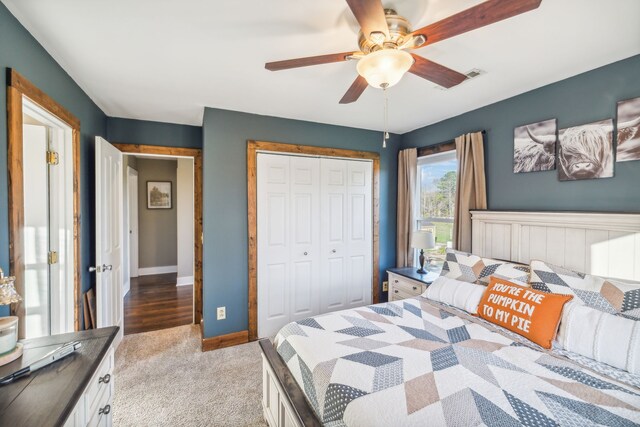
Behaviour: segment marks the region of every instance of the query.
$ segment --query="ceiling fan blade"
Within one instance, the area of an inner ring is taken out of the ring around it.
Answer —
[[[277,71],[287,69],[309,66],[329,63],[340,62],[348,60],[351,55],[358,53],[359,52],[348,52],[332,54],[301,58],[280,61],[265,63],[265,69],[272,71]]]
[[[451,69],[417,55],[411,54],[415,61],[409,72],[435,83],[446,88],[450,88],[459,84],[466,80],[467,76]]]
[[[341,104],[346,104],[351,103],[357,101],[368,85],[367,81],[362,76],[358,75],[356,79],[339,102]]]
[[[414,48],[418,48],[444,40],[472,30],[486,26],[538,8],[542,0],[488,0],[478,5],[465,10],[442,20],[419,29],[412,32],[413,36],[423,35],[427,40]]]
[[[384,33],[385,37],[389,37],[389,33],[387,21],[386,21],[384,9],[380,0],[346,0],[349,7],[356,18],[366,38],[369,38],[372,32],[379,32]]]

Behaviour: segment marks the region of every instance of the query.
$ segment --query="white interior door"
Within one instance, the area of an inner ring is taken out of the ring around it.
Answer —
[[[51,335],[51,315],[49,269],[48,261],[49,243],[49,203],[48,168],[44,161],[48,147],[48,130],[46,126],[25,124],[23,128],[23,168],[30,173],[24,173],[24,188],[29,190],[24,192],[24,256],[25,282],[30,284],[24,287],[23,299],[24,316],[19,319],[24,331],[19,338],[34,338]]]
[[[322,313],[371,304],[372,298],[372,162],[322,158],[321,163],[321,242],[323,282],[321,295]]]
[[[72,132],[69,127],[47,111],[23,97],[23,183],[24,193],[23,218],[24,222],[23,233],[24,251],[22,255],[24,270],[24,286],[22,293],[25,302],[19,306],[16,313],[20,319],[19,326],[19,338],[32,338],[74,331],[74,276],[75,270],[74,255],[73,168]],[[48,161],[47,153],[57,160]]]
[[[347,235],[347,161],[339,159],[321,159],[321,227],[322,243],[321,247],[322,259],[323,282],[321,299],[322,311],[327,312],[334,311],[346,308],[347,294],[347,285],[346,281],[348,256]]]
[[[123,307],[122,290],[123,274],[122,270],[123,238],[122,228],[123,220],[122,194],[123,184],[123,160],[122,153],[102,138],[96,137],[95,153],[96,207],[96,291],[97,327],[119,326],[120,329],[113,346],[117,347],[122,338],[123,330]]]
[[[138,217],[138,172],[130,167],[128,169],[128,187],[129,217],[129,267],[130,277],[138,277],[139,259],[138,238],[139,240]]]
[[[297,321],[320,313],[320,248],[320,162],[318,158],[290,156],[290,190],[291,196],[290,239],[291,243],[290,252],[291,273],[290,278],[290,312],[289,321]]]
[[[372,172],[373,166],[372,162],[358,161],[347,161],[347,216],[348,222],[346,226],[347,256],[346,304],[349,308],[372,304],[372,254],[373,250],[372,241]]]
[[[289,229],[290,217],[290,192],[289,188],[290,162],[287,156],[268,155],[260,153],[257,157],[257,195],[258,237],[258,337],[271,337],[277,333],[278,329],[288,322],[289,316],[289,287],[290,265],[289,261],[290,243]]]
[[[257,162],[258,210],[258,336],[263,337],[272,337],[287,323],[320,314],[320,162],[317,158],[259,153]]]

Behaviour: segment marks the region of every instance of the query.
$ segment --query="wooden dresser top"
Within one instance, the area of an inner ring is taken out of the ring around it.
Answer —
[[[64,424],[108,350],[119,329],[115,327],[104,328],[31,339],[22,341],[24,345],[24,352],[22,357],[0,368],[0,378],[30,364],[61,345],[71,341],[80,341],[83,345],[75,353],[14,382],[0,387],[0,425],[16,427],[23,426],[56,426]]]

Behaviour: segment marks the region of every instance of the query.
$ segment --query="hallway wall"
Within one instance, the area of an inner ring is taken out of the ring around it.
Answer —
[[[139,204],[138,208],[139,222],[139,264],[140,274],[156,274],[158,268],[162,268],[162,272],[177,272],[177,214],[176,203],[177,183],[176,178],[177,160],[163,160],[147,158],[138,158],[137,163],[139,190]],[[172,209],[147,209],[147,185],[148,181],[170,181],[172,185]]]

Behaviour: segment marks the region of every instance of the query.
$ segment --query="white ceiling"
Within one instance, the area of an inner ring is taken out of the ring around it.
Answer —
[[[1,0],[108,116],[201,125],[204,106],[377,130],[382,130],[382,91],[369,87],[357,103],[339,106],[338,101],[356,77],[355,61],[274,72],[264,70],[264,62],[329,53],[357,50],[357,24],[343,0],[272,0],[268,1],[156,0]],[[448,91],[436,89],[434,84],[408,73],[398,85],[389,90],[390,131],[403,133],[636,54],[640,53],[640,0],[543,0],[539,9],[418,50],[417,53],[463,73],[478,67],[488,73]],[[384,6],[393,6],[417,28],[482,2],[476,0],[383,0]]]

